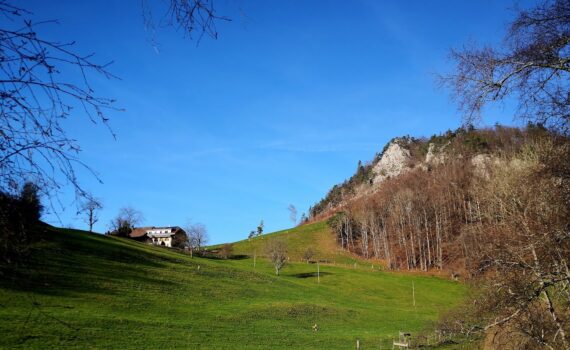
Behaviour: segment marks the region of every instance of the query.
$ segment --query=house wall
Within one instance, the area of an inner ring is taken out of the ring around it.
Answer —
[[[178,227],[166,227],[158,228],[154,227],[146,231],[146,242],[150,244],[159,245],[169,247],[176,247],[180,248],[184,247],[187,237],[185,231]]]
[[[149,240],[151,244],[160,245],[168,247],[172,247],[172,238],[170,237],[154,237]]]

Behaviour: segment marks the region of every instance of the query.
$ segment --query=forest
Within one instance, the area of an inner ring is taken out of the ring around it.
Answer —
[[[499,126],[481,130],[460,130],[448,134],[436,162],[414,164],[411,170],[382,184],[380,190],[371,195],[358,198],[350,202],[328,220],[341,248],[367,258],[383,260],[389,270],[446,270],[454,278],[473,282],[475,292],[470,304],[474,309],[469,323],[464,313],[455,325],[461,325],[459,332],[476,333],[492,325],[509,324],[501,329],[510,334],[516,329],[522,343],[537,342],[557,348],[567,346],[562,319],[568,316],[570,237],[569,233],[570,221],[570,143],[568,138],[536,125],[530,125],[523,129]],[[433,136],[432,141],[442,137]]]

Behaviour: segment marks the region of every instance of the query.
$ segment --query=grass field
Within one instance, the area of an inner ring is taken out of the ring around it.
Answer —
[[[263,235],[259,237],[244,240],[233,243],[234,254],[252,256],[256,254],[263,255],[265,247],[268,241],[277,239],[282,241],[286,244],[289,258],[293,261],[303,262],[303,254],[310,247],[315,253],[314,260],[326,261],[330,263],[350,265],[356,263],[358,264],[361,260],[341,250],[335,242],[333,234],[325,221],[314,223]],[[212,246],[213,249],[219,246]],[[371,264],[365,263],[369,266]]]
[[[44,240],[34,246],[31,266],[2,277],[0,292],[0,348],[73,349],[108,348],[127,349],[353,349],[356,339],[360,339],[363,349],[391,348],[391,340],[401,330],[417,332],[426,327],[444,310],[459,303],[466,288],[458,283],[434,277],[382,272],[362,263],[352,268],[331,264],[321,265],[321,279],[317,284],[316,264],[292,263],[283,269],[280,277],[275,276],[269,262],[258,258],[255,269],[251,258],[228,260],[196,258],[174,251],[117,238],[49,227],[44,229]],[[326,231],[322,223],[288,231],[291,252],[299,251],[294,245],[311,244]],[[235,244],[235,254],[250,254],[248,243]],[[319,252],[325,258],[335,258],[333,251],[327,248]],[[412,282],[415,286],[416,306],[412,302]],[[313,332],[310,327],[316,323],[319,327],[319,332]],[[351,257],[337,255],[340,260]]]

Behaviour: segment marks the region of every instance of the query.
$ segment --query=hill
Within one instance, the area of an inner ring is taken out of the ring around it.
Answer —
[[[539,137],[545,137],[548,133],[543,127],[530,124],[522,129],[497,125],[493,128],[475,129],[471,127],[466,128],[462,127],[429,137],[413,137],[408,135],[391,139],[384,147],[371,161],[363,163],[359,161],[355,173],[342,183],[334,185],[323,198],[313,205],[309,210],[310,218],[319,220],[332,214],[356,199],[371,195],[380,191],[389,180],[395,179],[414,171],[428,171],[447,162],[459,159],[476,159],[485,156],[500,156],[518,151],[525,145]]]
[[[470,281],[477,291],[461,310],[442,330],[482,338],[496,349],[543,348],[570,349],[569,343],[565,335],[570,313],[567,287],[570,277],[566,268],[570,249],[570,140],[567,135],[532,124],[524,128],[500,127],[478,130],[467,128],[426,139],[400,138],[390,143],[377,162],[360,167],[356,175],[346,182],[333,188],[327,197],[312,209],[312,220],[327,219],[341,248],[366,259],[383,260],[387,269],[411,271],[445,271]],[[370,181],[364,181],[357,175],[370,173]]]
[[[498,127],[483,129],[463,128],[427,138],[419,139],[408,136],[392,139],[370,164],[359,166],[356,174],[342,184],[334,186],[327,196],[311,209],[311,219],[316,221],[328,218],[339,246],[344,250],[367,259],[381,259],[390,270],[449,270],[452,274],[471,275],[477,274],[475,261],[479,245],[470,243],[479,241],[483,222],[495,225],[494,217],[502,202],[521,202],[518,184],[526,176],[543,176],[542,169],[556,152],[563,152],[566,139],[540,126],[530,125],[525,128]],[[505,198],[497,199],[497,189],[506,185],[509,181],[510,192],[503,192]],[[553,178],[548,181],[560,181]]]
[[[113,237],[45,226],[40,229],[41,239],[32,246],[29,264],[4,275],[0,283],[0,348],[23,349],[59,349],[110,348],[133,349],[181,348],[222,349],[336,349],[353,347],[357,337],[366,348],[390,347],[392,338],[401,330],[416,332],[427,327],[443,311],[458,304],[463,298],[465,287],[458,283],[435,277],[383,272],[363,265],[350,267],[322,265],[320,283],[316,280],[314,264],[290,263],[277,278],[269,262],[259,259],[254,270],[251,258],[223,260],[191,257],[180,252]],[[323,224],[316,224],[268,235],[264,238],[283,236],[307,238],[324,235]],[[236,251],[247,250],[246,242],[236,244]],[[415,288],[416,307],[412,300],[412,282]],[[317,322],[319,332],[312,332],[311,326]]]
[[[304,261],[303,256],[307,249],[311,249],[314,253],[312,260],[319,260],[323,262],[334,264],[354,264],[363,261],[355,255],[341,249],[335,241],[335,236],[330,227],[323,221],[303,225],[292,229],[287,229],[240,241],[233,243],[233,251],[235,255],[264,255],[265,245],[272,240],[280,240],[286,243],[287,250],[287,254],[290,260],[300,262]],[[366,262],[366,266],[370,266],[370,262]]]

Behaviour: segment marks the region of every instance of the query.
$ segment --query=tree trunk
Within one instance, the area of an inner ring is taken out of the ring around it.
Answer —
[[[566,338],[565,332],[562,323],[558,317],[556,313],[551,299],[549,293],[547,289],[546,288],[543,292],[547,306],[549,312],[558,329],[558,333],[559,333],[565,350],[568,350],[569,348]]]

